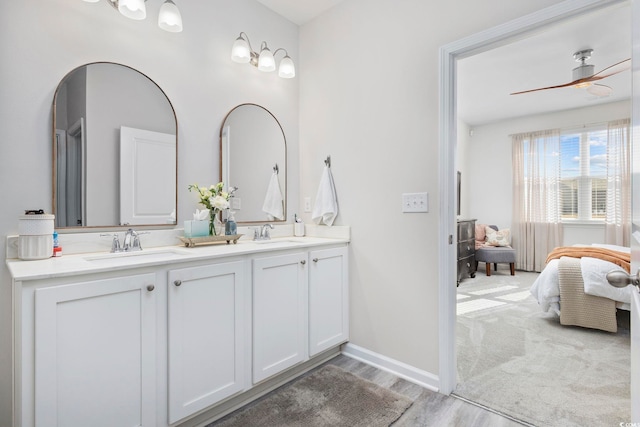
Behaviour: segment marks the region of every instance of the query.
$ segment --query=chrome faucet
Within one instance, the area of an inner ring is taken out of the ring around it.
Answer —
[[[111,236],[113,237],[111,249],[112,253],[120,252],[124,252],[141,251],[142,249],[140,242],[139,235],[142,234],[147,234],[150,232],[137,232],[130,228],[126,232],[124,236],[123,242],[121,245],[118,236],[115,232],[113,235],[109,234],[102,234],[99,236]]]
[[[130,228],[129,228],[125,234],[121,250],[126,252],[131,251],[139,251],[143,249],[140,244],[139,235],[137,232]]]
[[[269,229],[273,229],[275,227],[271,224],[267,223],[258,228],[258,227],[254,228],[254,239],[252,240],[270,240],[270,234]]]

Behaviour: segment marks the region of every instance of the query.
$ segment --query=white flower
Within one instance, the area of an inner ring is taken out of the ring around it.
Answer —
[[[226,209],[229,207],[229,203],[225,197],[218,195],[210,199],[210,204],[211,202],[212,207],[219,210]]]

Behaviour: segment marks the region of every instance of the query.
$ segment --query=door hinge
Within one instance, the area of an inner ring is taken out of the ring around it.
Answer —
[[[453,244],[453,235],[449,235],[449,243],[450,245]]]

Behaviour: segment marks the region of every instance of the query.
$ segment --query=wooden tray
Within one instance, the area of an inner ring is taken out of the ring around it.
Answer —
[[[207,245],[223,243],[230,244],[228,243],[232,242],[236,244],[238,240],[243,234],[238,234],[234,235],[221,235],[217,236],[195,237],[179,237],[186,247],[194,247],[200,245]]]

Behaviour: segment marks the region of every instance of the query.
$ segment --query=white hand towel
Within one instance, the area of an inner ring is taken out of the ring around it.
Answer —
[[[331,227],[338,213],[338,204],[334,181],[329,167],[325,165],[318,190],[312,215],[312,220],[317,224],[323,223]]]
[[[271,177],[264,201],[262,210],[266,213],[269,220],[279,219],[280,220],[284,219],[283,203],[283,199],[278,178],[278,174],[274,172]]]

